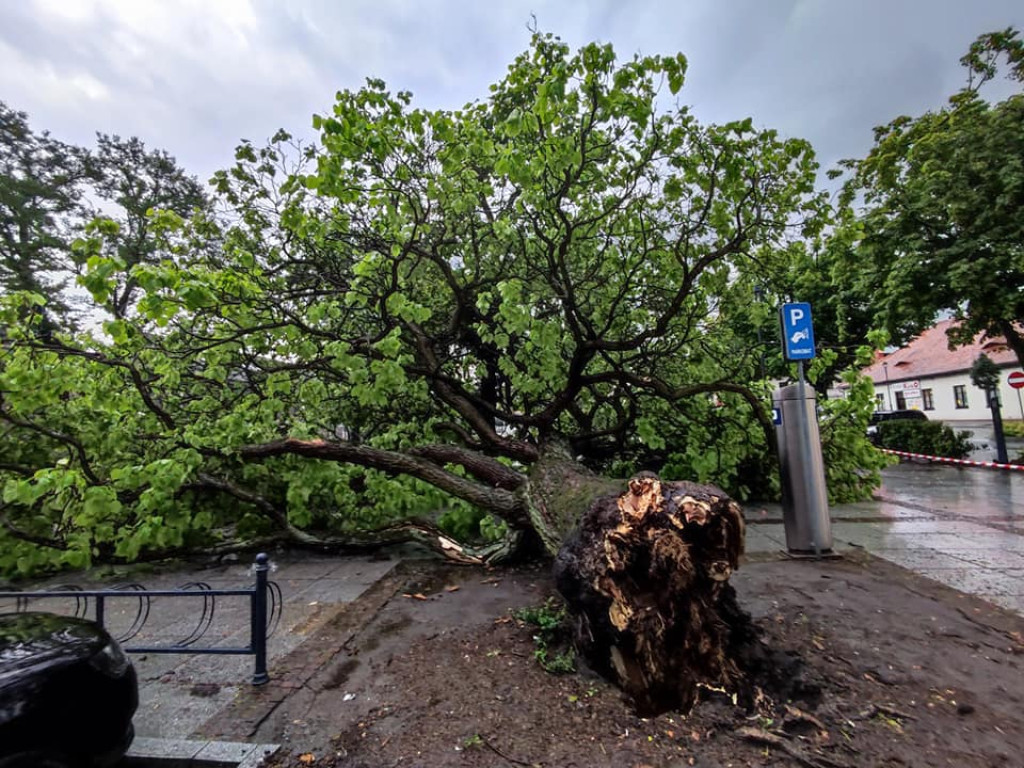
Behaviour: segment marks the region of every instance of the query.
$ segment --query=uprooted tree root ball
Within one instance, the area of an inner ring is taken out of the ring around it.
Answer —
[[[739,703],[751,706],[757,693],[753,680],[770,666],[749,616],[739,608],[734,589],[727,583],[743,552],[745,527],[741,507],[717,487],[686,482],[663,482],[653,473],[642,473],[631,479],[625,494],[597,499],[583,516],[579,530],[566,541],[555,561],[556,586],[565,598],[574,617],[575,643],[580,653],[594,669],[621,687],[632,699],[639,714],[650,715],[671,710],[688,711],[697,700],[701,687],[722,689],[736,695]]]

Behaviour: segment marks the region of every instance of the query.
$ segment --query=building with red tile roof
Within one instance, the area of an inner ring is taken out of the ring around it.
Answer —
[[[945,320],[928,329],[904,347],[880,357],[862,372],[874,381],[879,410],[910,408],[927,411],[930,418],[946,421],[989,419],[991,414],[984,392],[971,384],[969,372],[976,358],[983,353],[1001,368],[1000,391],[1004,415],[1008,418],[1024,418],[1024,410],[1018,397],[1020,391],[1010,387],[1006,379],[1010,373],[1021,370],[1019,362],[1002,337],[985,338],[979,334],[971,344],[950,349],[946,332],[956,321]]]

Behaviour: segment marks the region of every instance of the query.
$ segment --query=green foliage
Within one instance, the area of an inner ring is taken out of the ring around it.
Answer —
[[[880,470],[892,462],[888,457],[875,449],[866,437],[868,422],[874,406],[874,389],[871,380],[853,371],[846,371],[841,378],[847,389],[847,397],[823,400],[819,404],[820,414],[819,421],[829,500],[832,505],[867,500],[881,481]]]
[[[549,444],[566,443],[592,469],[657,465],[668,476],[717,482],[741,496],[774,494],[765,378],[786,372],[771,344],[777,288],[759,303],[752,291],[812,252],[796,241],[816,242],[829,222],[827,199],[814,190],[816,162],[808,143],[754,128],[750,120],[708,126],[658,95],[682,87],[687,63],[682,56],[617,58],[610,46],[593,44],[574,51],[554,36],[538,34],[486,97],[457,110],[427,110],[373,78],[361,89],[339,92],[332,110],[313,119],[319,143],[303,148],[282,131],[265,148],[242,143],[234,167],[215,174],[213,206],[165,154],[110,136],[82,161],[112,216],[38,237],[39,252],[70,258],[101,328],[76,334],[45,327],[57,296],[36,283],[10,283],[0,304],[4,329],[0,381],[2,515],[0,573],[172,553],[197,546],[276,538],[330,543],[394,533],[399,524],[440,527],[454,538],[498,541],[535,523],[527,513],[525,474]],[[847,458],[836,464],[837,484],[862,469]],[[49,228],[55,209],[38,213],[39,229]],[[836,440],[850,441],[853,427],[835,427]],[[42,154],[59,167],[59,148],[47,146]]]
[[[1024,70],[1018,33],[1012,29],[980,36],[962,61],[969,73],[968,85],[950,98],[948,107],[913,118],[904,116],[876,129],[876,144],[865,159],[844,163],[853,173],[843,193],[846,205],[862,198],[861,214],[843,232],[850,245],[845,247],[839,282],[857,295],[871,297],[881,322],[897,341],[903,341],[933,324],[937,311],[948,310],[961,322],[950,333],[951,343],[966,344],[980,332],[1004,336],[1017,355],[1024,362],[1024,339],[1019,330],[1024,308],[1024,167],[1019,160],[1024,154],[1024,94],[1018,92],[995,104],[982,98],[980,87],[997,75],[999,61],[1005,59],[1011,79],[1021,82]]]
[[[534,653],[535,658],[540,666],[546,671],[553,674],[568,674],[576,671],[575,652],[570,643],[570,631],[565,604],[554,598],[549,598],[546,602],[538,606],[524,608],[513,611],[513,618],[536,629],[533,639],[536,647]]]
[[[735,498],[743,500],[776,498],[779,492],[779,478],[770,448],[759,425],[740,399],[734,396],[724,395],[686,404],[686,427],[671,439],[672,450],[667,451],[667,459],[659,472],[665,480],[691,480],[718,485]],[[767,403],[771,397],[765,396],[762,401]],[[628,475],[643,467],[635,467]]]
[[[990,391],[998,388],[1001,370],[986,354],[982,353],[975,360],[970,370],[970,377],[973,385],[986,391]]]
[[[129,272],[133,265],[161,260],[157,232],[169,215],[181,220],[209,205],[200,183],[183,172],[166,152],[147,150],[140,140],[99,134],[95,151],[59,142],[47,133],[32,132],[26,115],[0,103],[0,289],[9,294],[23,290],[47,298],[38,330],[44,334],[73,326],[73,313],[64,289],[72,276],[90,261],[91,270],[85,285],[117,317],[125,315],[138,290]],[[104,237],[87,242],[77,236],[89,232],[90,202],[100,201],[112,217],[93,228]]]
[[[1004,421],[1003,424],[1005,436],[1023,438],[1024,438],[1024,421]]]
[[[868,499],[881,482],[880,470],[892,462],[890,458],[876,450],[867,437],[867,426],[875,406],[873,381],[859,374],[858,369],[869,364],[875,350],[886,343],[884,333],[874,332],[867,334],[870,343],[858,347],[852,359],[852,367],[839,373],[840,382],[845,388],[845,398],[818,399],[819,425],[829,498],[831,504],[849,503]],[[838,353],[827,349],[810,367],[808,375],[812,382],[831,370]]]
[[[438,519],[438,526],[454,538],[461,541],[479,541],[491,543],[501,540],[508,533],[508,527],[505,522],[481,509],[464,503],[453,503]]]
[[[544,645],[535,649],[534,655],[540,666],[547,672],[554,674],[570,674],[576,672],[576,658],[575,651],[571,646],[552,655],[551,650]]]
[[[878,436],[878,443],[880,447],[894,450],[959,459],[966,458],[972,449],[971,432],[959,432],[939,422],[928,421],[892,420],[879,423]]]
[[[553,639],[564,631],[567,614],[565,605],[553,596],[540,605],[513,610],[513,617],[529,625],[536,627],[539,633],[547,640]]]

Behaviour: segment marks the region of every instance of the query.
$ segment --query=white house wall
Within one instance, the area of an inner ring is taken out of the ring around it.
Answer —
[[[967,372],[963,372],[908,381],[890,381],[887,388],[886,382],[875,382],[876,399],[881,394],[883,402],[879,405],[879,409],[895,409],[897,392],[904,391],[906,399],[906,407],[924,411],[931,420],[950,421],[983,420],[991,418],[991,412],[987,404],[985,392],[973,385]],[[1005,368],[1000,370],[1000,393],[1002,405],[1002,414],[1005,419],[1024,419],[1024,415],[1018,399],[1018,391],[1024,401],[1024,390],[1015,390],[1006,383],[1008,375],[1019,368]],[[958,385],[964,387],[967,399],[967,408],[956,408],[954,389]],[[922,393],[929,388],[932,393],[934,408],[930,410],[923,407],[924,398],[922,394],[914,395],[918,390]]]

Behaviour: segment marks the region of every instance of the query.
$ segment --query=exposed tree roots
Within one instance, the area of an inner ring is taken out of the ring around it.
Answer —
[[[744,548],[744,520],[739,506],[717,487],[684,482],[662,482],[652,473],[642,473],[630,480],[627,493],[597,499],[583,517],[579,530],[566,541],[555,562],[556,584],[575,616],[576,647],[593,668],[619,685],[631,696],[639,713],[647,715],[670,710],[688,710],[696,701],[701,687],[723,689],[747,700],[755,694],[747,666],[757,658],[759,641],[749,616],[740,609],[728,580]]]

